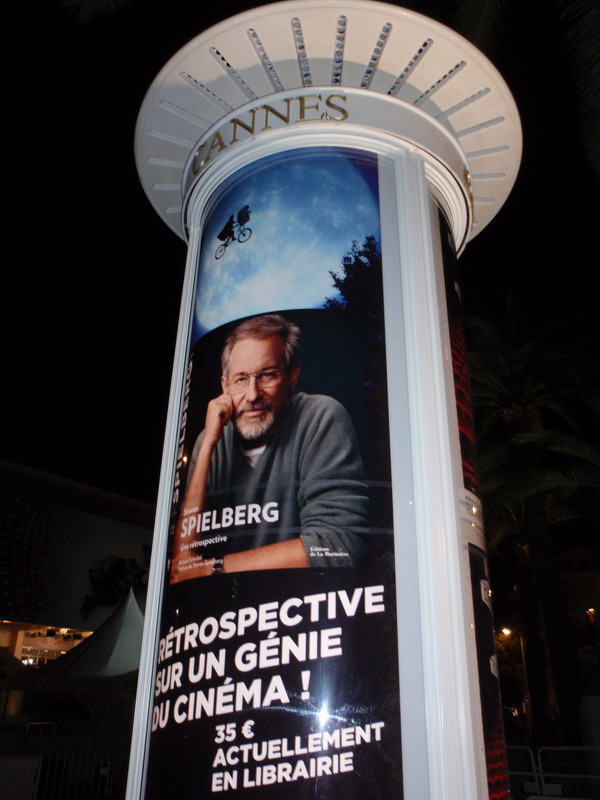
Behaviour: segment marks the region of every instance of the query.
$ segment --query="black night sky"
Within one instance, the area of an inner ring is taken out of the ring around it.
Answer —
[[[8,136],[3,163],[6,227],[2,298],[4,331],[2,353],[2,458],[153,503],[156,495],[186,247],[157,216],[143,193],[134,165],[133,138],[137,114],[148,87],[165,62],[184,44],[207,27],[257,3],[225,2],[211,8],[189,0],[134,0],[120,13],[81,26],[60,7],[59,0],[23,0],[6,11],[13,52],[4,107]],[[505,207],[460,259],[467,312],[483,306],[493,314],[500,310],[509,291],[518,298],[531,331],[551,326],[577,357],[594,357],[600,331],[597,288],[598,182],[584,155],[572,80],[559,32],[556,6],[522,3],[507,12],[505,37],[491,57],[509,84],[521,113],[524,132],[524,157],[517,184]],[[428,0],[403,4],[451,25],[451,3]]]

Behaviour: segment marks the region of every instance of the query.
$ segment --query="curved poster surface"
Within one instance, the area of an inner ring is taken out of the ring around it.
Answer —
[[[231,797],[356,798],[402,798],[395,592],[377,156],[336,148],[304,148],[264,158],[236,173],[218,190],[205,211],[173,491],[169,563],[165,565],[165,597],[162,610],[146,797],[205,797],[224,793]]]

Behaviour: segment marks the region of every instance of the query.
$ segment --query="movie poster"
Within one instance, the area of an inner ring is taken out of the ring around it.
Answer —
[[[218,189],[205,211],[175,467],[169,551],[157,658],[146,798],[227,796],[233,798],[336,798],[374,800],[402,797],[401,755],[392,509],[377,156],[365,152],[330,147],[297,149],[265,157],[237,172]]]

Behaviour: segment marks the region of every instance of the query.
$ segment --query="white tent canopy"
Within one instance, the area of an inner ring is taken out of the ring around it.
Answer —
[[[98,676],[116,676],[138,669],[144,619],[131,588],[128,594],[107,620],[86,640],[63,656],[45,667],[43,671],[46,676],[70,676],[75,677]]]

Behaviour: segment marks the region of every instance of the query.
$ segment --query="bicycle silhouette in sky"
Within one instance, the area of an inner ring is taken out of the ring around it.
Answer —
[[[217,248],[215,254],[215,259],[220,259],[224,254],[228,246],[236,241],[242,244],[249,240],[252,234],[252,230],[247,225],[250,218],[250,209],[249,205],[245,205],[238,211],[237,218],[231,215],[226,224],[217,236],[221,243]]]

